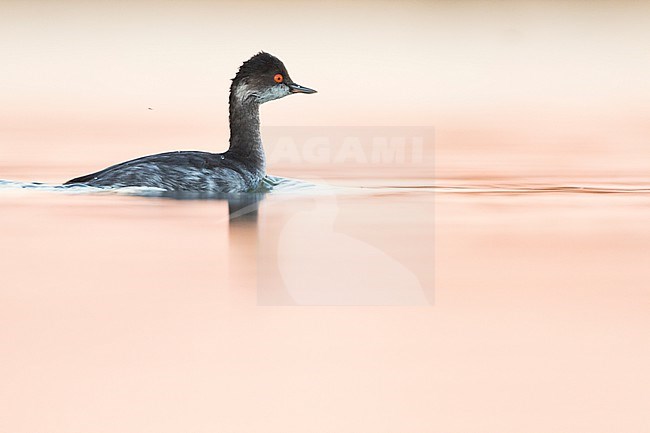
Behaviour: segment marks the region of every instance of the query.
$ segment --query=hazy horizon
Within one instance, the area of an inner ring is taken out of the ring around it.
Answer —
[[[179,149],[224,150],[227,146],[227,91],[232,77],[242,62],[261,49],[281,57],[295,80],[320,92],[310,97],[294,96],[262,107],[263,125],[318,126],[394,125],[434,127],[440,173],[451,166],[471,171],[475,163],[486,167],[514,163],[547,169],[557,163],[561,170],[588,168],[639,174],[650,171],[647,118],[650,114],[650,60],[645,52],[650,35],[650,4],[633,2],[406,2],[394,3],[211,2],[0,2],[0,51],[5,63],[0,91],[0,148],[4,164],[107,164],[143,154]]]

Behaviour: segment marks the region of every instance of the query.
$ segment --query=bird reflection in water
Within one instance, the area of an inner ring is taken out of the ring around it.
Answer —
[[[147,192],[133,194],[142,196],[167,198],[177,200],[204,200],[227,201],[230,225],[247,224],[256,224],[258,219],[259,202],[264,199],[265,193],[260,192],[240,193],[214,193],[192,192],[164,191],[145,191]]]

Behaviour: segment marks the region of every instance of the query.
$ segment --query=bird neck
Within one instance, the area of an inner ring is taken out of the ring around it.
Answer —
[[[264,169],[265,157],[261,139],[259,113],[259,104],[252,98],[240,97],[235,88],[231,89],[229,109],[230,137],[230,145],[227,153],[235,155],[246,160]]]

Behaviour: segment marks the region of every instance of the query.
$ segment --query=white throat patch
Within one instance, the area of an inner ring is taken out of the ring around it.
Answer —
[[[274,85],[262,93],[258,95],[258,101],[260,104],[266,102],[277,99],[281,98],[290,94],[290,88],[284,84],[277,84],[279,85]]]
[[[261,92],[253,88],[253,86],[246,81],[241,81],[234,90],[234,97],[240,101],[244,102],[252,98],[258,103],[261,104],[273,100],[281,98],[290,94],[290,88],[284,84],[277,84],[272,86]]]

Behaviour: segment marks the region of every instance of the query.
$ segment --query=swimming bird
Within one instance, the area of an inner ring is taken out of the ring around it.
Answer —
[[[282,61],[268,53],[260,52],[243,63],[239,69],[230,86],[229,107],[230,141],[228,151],[221,153],[214,153],[198,151],[177,151],[146,156],[114,165],[97,172],[69,180],[66,184],[83,184],[96,187],[154,187],[169,191],[178,191],[220,193],[245,192],[255,190],[265,176],[265,157],[260,131],[259,106],[264,103],[296,93],[312,94],[317,91],[300,85],[292,80]]]

